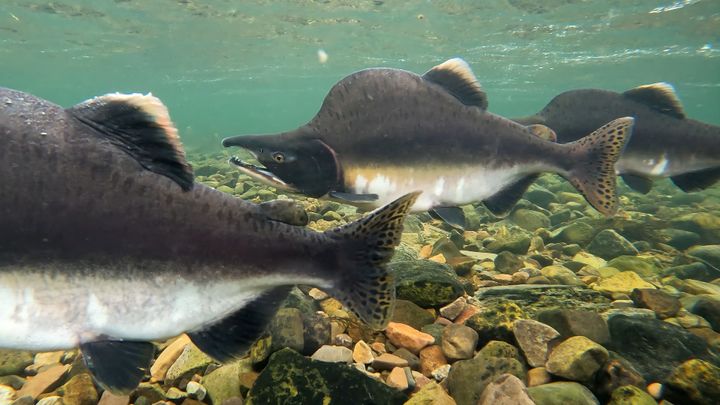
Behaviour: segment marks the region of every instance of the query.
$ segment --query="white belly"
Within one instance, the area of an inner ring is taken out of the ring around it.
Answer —
[[[413,211],[424,211],[436,206],[456,206],[481,201],[493,195],[523,175],[519,167],[513,166],[500,169],[490,169],[480,166],[467,166],[465,167],[431,168],[414,169],[410,168],[387,167],[377,168],[357,168],[346,170],[346,178],[352,192],[358,194],[376,194],[379,198],[377,206],[386,204],[407,193],[419,190],[423,191],[413,207]]]
[[[293,276],[274,276],[249,280],[217,280],[193,281],[177,276],[166,275],[150,276],[143,280],[91,278],[75,278],[60,274],[52,277],[38,273],[33,274],[3,271],[0,275],[0,319],[4,320],[0,332],[0,347],[33,350],[52,350],[72,348],[83,342],[109,338],[146,341],[168,338],[223,318],[241,308],[272,286],[296,282],[322,284],[319,280],[293,280]]]

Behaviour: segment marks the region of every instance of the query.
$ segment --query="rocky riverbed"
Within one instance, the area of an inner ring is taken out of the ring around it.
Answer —
[[[663,181],[648,195],[633,193],[621,185],[621,210],[614,218],[601,218],[564,180],[546,175],[533,186],[507,218],[496,218],[480,205],[463,207],[469,225],[461,231],[423,214],[412,214],[406,222],[402,242],[391,264],[396,279],[398,300],[392,323],[381,333],[371,331],[324,291],[304,285],[294,289],[262,338],[255,343],[246,358],[221,366],[194,347],[185,335],[157,345],[157,357],[141,386],[129,396],[117,397],[96,387],[76,350],[43,353],[0,350],[0,404],[87,405],[214,404],[501,404],[720,404],[720,186],[702,193],[683,194]],[[284,194],[241,175],[220,156],[195,156],[193,161],[198,181],[254,202],[288,198],[297,200],[308,213],[309,227],[322,231],[361,217],[357,208],[333,202]]]

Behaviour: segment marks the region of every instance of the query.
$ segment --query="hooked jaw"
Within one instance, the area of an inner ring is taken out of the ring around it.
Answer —
[[[252,178],[273,186],[288,191],[297,192],[296,188],[288,184],[278,177],[273,173],[263,166],[256,165],[242,161],[238,156],[232,156],[228,161],[239,168],[243,173],[248,175]]]

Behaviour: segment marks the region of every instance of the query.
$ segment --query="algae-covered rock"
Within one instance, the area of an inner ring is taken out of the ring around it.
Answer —
[[[634,368],[630,362],[613,352],[609,352],[610,358],[601,368],[596,374],[594,389],[595,395],[600,399],[604,400],[608,399],[617,388],[630,385],[645,389],[647,385],[646,381],[638,371]]]
[[[547,371],[553,374],[570,380],[579,381],[589,381],[608,359],[608,351],[603,347],[589,339],[583,336],[574,336],[561,343],[550,352],[546,366]]]
[[[593,286],[593,289],[602,292],[610,294],[616,293],[629,294],[635,289],[655,288],[655,286],[642,279],[634,271],[623,271],[599,282]]]
[[[307,359],[291,349],[283,349],[273,354],[268,364],[259,376],[248,394],[245,404],[326,404],[331,405],[362,404],[402,404],[408,398],[405,394],[369,377],[355,368],[342,364],[320,362]]]
[[[500,340],[509,342],[513,342],[512,331],[512,325],[516,320],[527,318],[526,313],[516,304],[511,302],[509,303],[502,303],[496,306],[490,307],[484,307],[477,313],[472,316],[466,321],[465,325],[473,329],[477,332],[479,337],[478,344],[483,347],[487,342],[494,340]]]
[[[519,257],[514,254],[507,251],[503,251],[498,254],[494,260],[495,270],[498,272],[505,274],[512,274],[523,267],[524,265],[523,261]]]
[[[519,351],[515,346],[506,342],[494,340],[487,343],[474,357],[477,358],[489,358],[493,357],[514,359],[523,364],[524,360]]]
[[[523,234],[513,234],[515,235],[510,235],[500,238],[489,243],[484,247],[491,252],[496,253],[506,251],[517,254],[526,254],[531,242],[531,237]]]
[[[553,193],[542,187],[535,185],[531,189],[526,192],[524,196],[527,200],[539,206],[547,209],[551,203],[557,202],[557,198]]]
[[[648,393],[635,386],[628,385],[620,387],[613,391],[609,405],[655,405],[658,403]]]
[[[304,347],[304,328],[302,315],[299,309],[295,308],[281,308],[275,315],[270,323],[268,330],[272,336],[273,350],[278,350],[285,347],[288,347],[298,351],[302,351]]]
[[[679,299],[670,295],[665,291],[654,289],[634,289],[631,294],[631,298],[636,306],[642,308],[647,308],[652,310],[662,319],[674,316],[677,314],[681,307]]]
[[[696,246],[691,248],[686,252],[690,256],[699,258],[718,269],[720,269],[720,244],[716,245],[710,245]]]
[[[658,271],[651,258],[647,257],[640,257],[623,255],[616,257],[608,262],[606,266],[615,268],[621,271],[631,271],[643,277],[652,277],[657,275]]]
[[[717,278],[720,278],[720,270],[711,267],[699,262],[693,262],[695,263],[683,264],[667,268],[663,270],[663,275],[676,277],[680,279],[694,279],[702,281],[711,281]]]
[[[554,242],[561,242],[569,244],[577,244],[581,246],[584,246],[592,240],[596,232],[595,228],[583,222],[575,222],[557,229],[551,233],[551,240]]]
[[[682,364],[674,370],[672,374],[665,383],[666,392],[665,394],[667,399],[674,403],[685,403],[689,399],[695,404],[705,404],[710,405],[717,404],[717,400],[720,399],[720,368],[703,360],[693,359]]]
[[[660,381],[670,375],[674,368],[691,358],[708,359],[713,358],[704,340],[680,327],[657,319],[635,318],[622,315],[616,315],[609,319],[608,323],[610,331],[611,341],[606,347],[616,352],[629,361],[643,376],[648,381]]]
[[[529,395],[536,405],[551,405],[562,404],[585,405],[599,405],[600,403],[590,390],[578,383],[574,382],[555,382],[528,388]]]
[[[201,383],[207,390],[207,394],[212,404],[221,404],[227,399],[241,396],[240,385],[240,376],[241,372],[248,372],[252,370],[251,362],[247,358],[242,360],[236,361],[222,366],[207,374],[202,378]]]
[[[707,297],[699,297],[695,304],[692,307],[690,311],[694,314],[698,315],[706,319],[711,326],[716,332],[720,332],[720,300]]]
[[[522,208],[520,208],[513,211],[510,216],[510,220],[522,228],[529,231],[534,231],[540,228],[550,228],[550,219],[543,213],[533,210]]]
[[[675,248],[679,250],[684,250],[692,246],[697,244],[701,241],[701,237],[697,233],[684,230],[676,229],[666,229],[661,233],[666,239],[666,244]]]
[[[454,363],[450,371],[446,380],[447,387],[450,394],[456,401],[458,405],[473,405],[477,404],[484,389],[494,380],[502,374],[511,374],[522,380],[525,380],[525,369],[517,359],[494,357],[477,356],[469,360],[461,360]]]
[[[22,374],[25,368],[26,367],[33,363],[34,357],[32,353],[25,351],[10,350],[0,349],[0,376],[18,374]]]
[[[550,280],[553,284],[570,285],[585,285],[581,280],[579,280],[574,272],[566,267],[561,265],[550,265],[552,266],[547,266],[541,269],[541,274]]]
[[[537,316],[537,320],[553,328],[564,338],[575,336],[584,336],[600,344],[604,344],[610,341],[610,337],[607,323],[597,312],[580,310],[564,309],[550,309],[539,312]]]
[[[432,314],[412,302],[407,300],[397,299],[391,321],[409,325],[416,329],[422,329],[423,326],[433,323],[435,319]]]
[[[404,405],[455,405],[456,401],[437,383],[433,381],[425,385],[408,400]]]
[[[63,396],[63,405],[95,405],[98,401],[98,393],[94,385],[92,377],[87,373],[81,373],[74,376],[66,383],[57,390]]]
[[[185,346],[182,353],[169,369],[166,375],[165,381],[172,385],[181,385],[188,382],[194,374],[203,372],[213,361],[210,357],[201,351],[194,345],[190,344]]]
[[[693,213],[680,216],[672,221],[672,227],[675,228],[697,233],[702,237],[702,240],[712,243],[720,243],[720,216],[706,212],[701,212],[699,213]]]
[[[389,264],[396,281],[396,293],[398,298],[410,301],[422,307],[434,307],[448,304],[464,294],[464,288],[450,267],[446,265],[427,260],[420,260],[416,261],[396,262]]]
[[[629,241],[615,231],[610,229],[606,229],[601,231],[595,236],[587,247],[587,251],[595,255],[608,260],[623,255],[635,255],[639,252]]]

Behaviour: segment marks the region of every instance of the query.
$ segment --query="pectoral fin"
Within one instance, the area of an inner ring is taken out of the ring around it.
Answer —
[[[334,191],[329,192],[330,197],[347,202],[352,204],[363,203],[371,203],[377,201],[380,197],[376,194],[357,194]]]
[[[507,215],[522,197],[530,185],[537,179],[539,175],[533,174],[524,177],[483,201],[484,204],[493,215],[500,217]]]
[[[85,363],[99,385],[115,394],[127,394],[136,388],[149,368],[154,352],[154,346],[148,342],[126,341],[115,341],[109,340],[83,343],[80,347]]]
[[[265,330],[269,322],[277,311],[280,305],[287,296],[292,286],[280,286],[269,290],[229,316],[199,330],[187,333],[193,343],[202,351],[221,362],[227,362],[243,356],[254,342]]]
[[[686,192],[698,191],[703,190],[711,186],[719,180],[720,180],[720,167],[698,171],[684,174],[671,177],[672,182],[681,189]]]
[[[653,182],[651,179],[641,176],[630,174],[622,174],[621,176],[626,185],[627,185],[633,190],[643,194],[647,194],[652,188]]]
[[[456,228],[464,229],[466,225],[466,219],[463,210],[459,207],[435,207],[429,211],[430,215],[445,222],[450,225]]]

